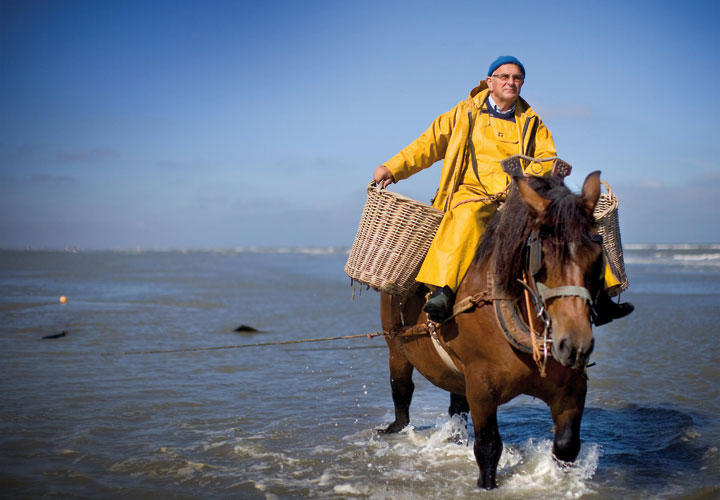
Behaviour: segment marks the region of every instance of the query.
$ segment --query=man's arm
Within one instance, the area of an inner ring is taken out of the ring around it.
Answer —
[[[394,182],[407,178],[425,168],[444,158],[448,145],[449,140],[456,122],[457,106],[451,110],[439,116],[423,134],[384,164],[376,168],[374,178],[376,182],[382,181],[385,187]]]

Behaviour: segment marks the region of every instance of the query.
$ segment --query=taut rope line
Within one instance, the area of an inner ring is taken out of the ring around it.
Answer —
[[[389,334],[382,332],[370,332],[372,333],[330,337],[306,339],[286,341],[281,341],[260,343],[207,347],[202,347],[178,349],[159,350],[127,351],[108,353],[101,353],[104,356],[143,354],[150,354],[171,353],[203,351],[245,348],[295,344],[313,342],[339,340],[366,337],[371,339],[378,336],[385,336]]]

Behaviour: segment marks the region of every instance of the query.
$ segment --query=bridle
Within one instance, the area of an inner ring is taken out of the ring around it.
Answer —
[[[531,308],[543,326],[540,341],[541,345],[537,345],[538,341],[535,334],[532,319],[528,317],[528,323],[530,330],[533,347],[533,356],[540,370],[541,376],[544,376],[547,359],[552,341],[552,319],[548,311],[548,303],[550,299],[561,297],[569,297],[573,296],[580,297],[587,301],[592,311],[594,303],[591,293],[587,288],[579,286],[562,286],[550,288],[536,278],[543,267],[542,246],[542,241],[539,228],[534,228],[528,238],[525,250],[525,268],[523,272],[523,279],[517,279],[524,289],[528,316],[531,314]]]
[[[531,233],[527,241],[526,248],[526,271],[528,283],[520,280],[523,285],[533,296],[537,305],[545,311],[548,300],[556,297],[575,296],[583,298],[592,306],[593,300],[590,292],[587,288],[579,286],[562,286],[550,288],[541,282],[537,281],[536,278],[542,268],[542,242],[539,229],[534,229]]]

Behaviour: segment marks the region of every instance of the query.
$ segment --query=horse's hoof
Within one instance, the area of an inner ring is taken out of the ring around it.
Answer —
[[[477,483],[478,487],[479,487],[486,490],[496,489],[497,488],[497,484],[495,480],[484,481],[482,477],[478,479]]]
[[[392,434],[400,432],[401,430],[405,428],[408,424],[404,424],[404,425],[397,422],[393,422],[387,427],[383,429],[377,429],[376,432],[380,434]]]

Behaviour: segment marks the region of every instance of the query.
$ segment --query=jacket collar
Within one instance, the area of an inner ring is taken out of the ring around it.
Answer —
[[[487,83],[484,79],[480,84],[471,90],[466,101],[469,106],[477,110],[482,109],[485,104],[485,101],[489,93]],[[519,95],[515,111],[516,116],[524,113],[528,111],[532,112],[530,105]]]

